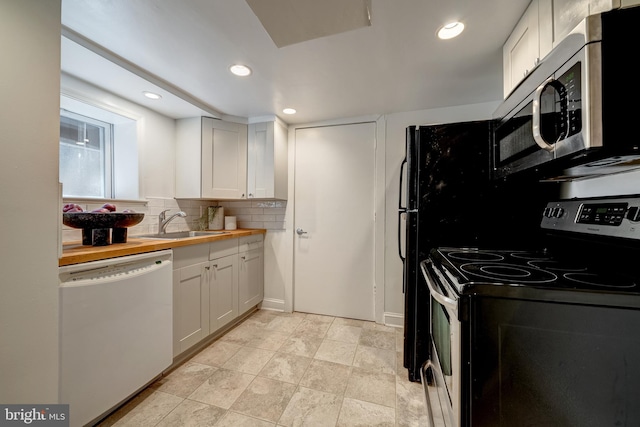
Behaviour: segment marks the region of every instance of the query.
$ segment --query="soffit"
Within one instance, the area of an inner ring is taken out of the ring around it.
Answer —
[[[353,30],[371,25],[370,12],[370,0],[245,0],[278,48],[318,38]]]

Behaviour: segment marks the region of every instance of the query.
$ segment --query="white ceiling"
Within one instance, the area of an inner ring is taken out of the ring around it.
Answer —
[[[290,125],[338,119],[497,101],[502,98],[502,46],[530,0],[370,0],[371,25],[281,47],[277,46],[245,0],[62,0],[63,33],[120,65],[115,67],[89,51],[63,38],[62,70],[141,104],[150,106],[173,118],[202,114],[248,118],[277,115]],[[453,19],[462,20],[467,27],[459,38],[446,41],[436,40],[435,33],[439,26]],[[163,90],[165,108],[155,107],[141,97],[141,90]],[[230,74],[227,67],[235,63],[244,63],[254,71],[250,77],[239,78]],[[297,115],[287,116],[280,112],[286,107],[297,108]],[[194,106],[185,104],[180,98],[189,100]]]

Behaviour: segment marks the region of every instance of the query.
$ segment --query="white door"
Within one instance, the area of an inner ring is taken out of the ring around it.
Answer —
[[[356,124],[300,129],[296,129],[295,167],[294,248],[294,310],[374,321],[374,227],[375,145],[376,123],[360,123]]]

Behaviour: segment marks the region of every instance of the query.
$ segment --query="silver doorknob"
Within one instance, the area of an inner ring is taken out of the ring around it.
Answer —
[[[306,234],[308,233],[301,228],[297,228],[296,231],[297,234],[300,235]]]

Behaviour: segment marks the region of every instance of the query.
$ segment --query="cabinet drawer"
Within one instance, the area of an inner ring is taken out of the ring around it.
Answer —
[[[209,259],[209,244],[200,244],[175,248],[173,248],[173,269],[175,270],[187,266],[208,261]]]
[[[243,252],[255,249],[259,249],[263,247],[263,234],[256,234],[258,235],[244,236],[239,238],[239,252]]]
[[[222,257],[230,255],[237,254],[239,246],[238,245],[238,241],[237,237],[232,239],[224,240],[210,243],[209,250],[209,260],[213,260]]]

